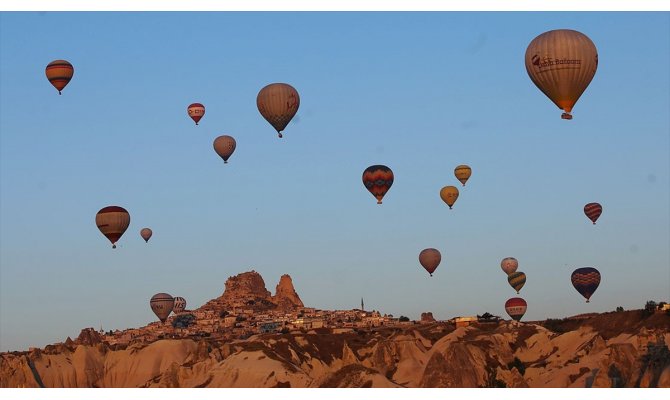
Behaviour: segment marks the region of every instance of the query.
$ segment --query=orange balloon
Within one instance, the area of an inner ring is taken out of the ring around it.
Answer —
[[[460,165],[455,168],[454,173],[457,179],[461,182],[464,187],[466,185],[465,184],[470,177],[472,172],[471,168],[467,165]]]
[[[527,48],[525,55],[525,65],[528,73],[534,84],[564,112],[561,117],[565,119],[572,119],[571,111],[595,75],[598,64],[598,57],[597,50],[593,42],[586,35],[573,30],[561,29],[546,32],[533,39]]]
[[[144,242],[148,242],[152,235],[152,230],[149,228],[142,228],[140,232],[141,237],[146,241]]]
[[[71,63],[65,60],[56,60],[49,63],[46,68],[45,72],[47,77],[50,82],[58,91],[60,96],[62,91],[72,78],[74,73],[74,69]]]
[[[444,186],[440,192],[440,196],[444,202],[448,205],[451,210],[456,201],[459,195],[458,189],[454,186]]]
[[[279,138],[283,137],[282,132],[298,111],[300,100],[298,93],[292,86],[284,83],[274,83],[268,85],[261,89],[257,96],[257,107],[262,116],[273,126],[278,133]]]

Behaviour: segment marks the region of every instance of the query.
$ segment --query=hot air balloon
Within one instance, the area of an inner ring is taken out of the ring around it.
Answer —
[[[516,258],[512,257],[505,257],[501,262],[501,267],[504,272],[508,275],[515,272],[517,270],[518,266],[518,262]]]
[[[97,226],[104,236],[108,238],[112,244],[112,248],[116,248],[116,243],[124,233],[128,227],[130,222],[130,215],[124,208],[117,206],[110,206],[102,208],[97,214],[95,219]]]
[[[184,311],[184,310],[186,306],[186,300],[182,297],[174,297],[174,303],[173,310],[172,310],[174,314],[178,314]]]
[[[455,168],[454,173],[457,179],[461,182],[464,187],[466,185],[465,184],[470,177],[472,172],[471,169],[468,165],[460,165]]]
[[[459,195],[458,189],[454,186],[444,186],[440,192],[440,196],[444,202],[448,205],[451,210],[456,201]]]
[[[73,77],[74,71],[72,64],[65,60],[56,60],[49,63],[46,68],[45,72],[47,77],[50,82],[58,91],[60,96],[62,90],[63,90]]]
[[[195,123],[197,126],[201,119],[205,114],[205,108],[203,104],[199,103],[193,103],[188,106],[187,110],[188,114]]]
[[[363,171],[362,180],[364,185],[377,200],[377,204],[382,204],[382,199],[393,184],[394,180],[394,175],[391,169],[384,165],[372,165]]]
[[[598,54],[594,44],[586,35],[573,30],[562,29],[544,32],[531,41],[525,53],[525,63],[527,71],[534,84],[564,112],[561,117],[565,119],[573,119],[571,114],[572,109],[595,75],[598,63]]]
[[[505,309],[509,316],[516,321],[520,321],[527,309],[527,304],[525,300],[519,297],[515,297],[507,300],[505,304]]]
[[[598,203],[589,203],[584,206],[584,212],[585,214],[593,223],[595,225],[597,220],[600,216],[602,212],[602,206]]]
[[[426,248],[420,252],[419,257],[419,262],[430,275],[431,276],[441,262],[441,253],[437,249],[431,248]]]
[[[518,294],[522,287],[525,285],[526,281],[526,277],[525,273],[521,272],[514,272],[508,275],[508,281],[511,286],[516,290]]]
[[[583,267],[575,270],[571,275],[571,281],[576,290],[586,299],[587,304],[590,298],[599,286],[601,280],[601,276],[598,270],[592,267]]]
[[[148,242],[152,235],[152,230],[149,228],[142,228],[140,232],[141,237],[146,241],[144,242]]]
[[[152,310],[161,321],[161,322],[165,323],[169,315],[172,311],[174,306],[174,298],[170,295],[166,293],[158,293],[151,297],[150,304]]]
[[[224,135],[216,138],[213,143],[213,147],[215,151],[224,161],[225,164],[229,158],[235,150],[236,146],[236,142],[234,138],[228,135]]]
[[[262,116],[274,127],[278,134],[279,138],[283,137],[282,132],[297,112],[300,104],[300,100],[297,90],[290,85],[283,83],[273,83],[266,86],[260,90],[257,96],[257,107]]]

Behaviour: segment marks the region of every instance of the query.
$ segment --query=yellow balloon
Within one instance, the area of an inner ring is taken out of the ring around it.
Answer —
[[[459,195],[458,189],[454,186],[444,186],[440,192],[440,196],[444,202],[448,205],[451,210],[456,201]]]
[[[472,172],[471,169],[468,165],[460,165],[455,168],[454,173],[457,179],[461,182],[464,187],[466,185],[465,184],[470,177]]]
[[[593,42],[586,35],[573,30],[562,29],[545,32],[533,39],[527,48],[525,55],[525,66],[530,77],[537,87],[559,107],[565,112],[561,115],[563,119],[572,119],[571,111],[577,101],[590,83],[594,76],[598,65],[598,57],[597,50]]]

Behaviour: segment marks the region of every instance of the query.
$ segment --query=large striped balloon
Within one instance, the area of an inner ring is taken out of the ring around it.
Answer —
[[[382,200],[385,195],[392,185],[394,181],[394,175],[391,169],[384,165],[372,165],[364,170],[362,177],[363,183],[367,189],[377,200],[377,204],[382,204]]]
[[[571,281],[576,290],[585,298],[587,303],[590,301],[590,298],[599,286],[601,279],[601,275],[597,269],[592,267],[583,267],[575,270],[571,276]]]
[[[170,295],[166,293],[156,293],[150,300],[150,306],[152,310],[160,320],[164,323],[172,311],[174,306],[174,298]]]
[[[266,86],[260,90],[257,96],[257,107],[262,116],[274,127],[277,132],[279,137],[283,137],[282,132],[298,111],[300,103],[300,98],[295,88],[288,84],[282,83],[273,83]]]
[[[74,73],[74,69],[72,64],[65,60],[56,60],[49,63],[46,68],[45,72],[47,77],[49,81],[58,91],[60,96],[62,91],[72,78]]]
[[[501,267],[504,272],[508,275],[515,272],[517,270],[518,266],[518,262],[516,258],[512,257],[505,257],[501,262]]]
[[[428,248],[421,251],[419,255],[419,259],[420,263],[432,277],[433,273],[439,265],[441,261],[441,253],[436,249],[432,248]]]
[[[187,110],[188,114],[190,117],[195,123],[197,126],[201,119],[205,114],[205,108],[203,104],[199,103],[193,103],[188,106]]]
[[[585,214],[593,223],[595,225],[597,220],[600,216],[602,213],[602,206],[598,203],[589,203],[584,206],[584,212]]]
[[[519,297],[515,297],[507,300],[505,304],[505,309],[509,316],[518,322],[522,318],[525,313],[527,309],[527,304],[525,300]]]
[[[130,222],[130,215],[124,208],[117,206],[107,206],[98,211],[95,218],[97,227],[102,233],[112,244],[112,248],[116,248],[116,243],[124,233],[128,227]]]
[[[173,310],[172,310],[174,314],[178,314],[184,311],[186,306],[186,300],[182,297],[174,297],[174,301]]]
[[[518,294],[522,287],[525,285],[526,281],[526,277],[525,273],[521,272],[515,272],[508,275],[508,281],[511,286],[516,290]]]
[[[546,32],[541,34],[531,41],[525,53],[525,64],[528,74],[535,85],[561,109],[565,112],[561,115],[563,119],[573,119],[571,114],[572,109],[595,75],[598,64],[598,55],[594,43],[585,35],[574,30],[560,29]]]

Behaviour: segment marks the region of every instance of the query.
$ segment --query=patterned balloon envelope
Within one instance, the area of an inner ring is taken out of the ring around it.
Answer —
[[[282,132],[298,111],[300,103],[300,98],[296,89],[290,85],[285,83],[274,83],[266,86],[260,90],[257,96],[257,107],[260,113],[274,128],[277,131],[279,138],[283,138]]]
[[[236,148],[236,142],[234,138],[228,135],[224,135],[216,138],[213,143],[213,147],[215,151],[224,161],[224,163],[227,163],[230,156],[232,155]]]
[[[71,81],[74,73],[74,69],[72,64],[65,60],[55,60],[48,64],[45,70],[46,75],[49,81],[58,91],[60,96],[62,90],[66,87],[65,86]]]
[[[470,178],[472,172],[471,168],[467,165],[460,165],[455,168],[454,173],[456,177],[462,184],[464,186],[469,178]]]
[[[597,269],[592,267],[583,267],[575,270],[571,275],[571,281],[575,289],[585,298],[587,303],[590,302],[590,298],[598,287],[601,281],[601,275]]]
[[[385,195],[392,185],[394,181],[394,175],[391,169],[384,165],[372,165],[363,171],[362,179],[363,183],[367,189],[377,200],[377,204],[382,204],[382,200]]]
[[[525,285],[526,281],[526,277],[525,273],[521,272],[515,272],[508,275],[508,281],[510,285],[511,286],[516,290],[518,294],[522,287]]]
[[[602,206],[598,203],[589,203],[584,206],[584,212],[587,217],[592,221],[595,226],[596,222],[602,213]]]
[[[186,300],[182,297],[174,297],[173,313],[175,314],[179,314],[185,310],[186,304]]]
[[[174,298],[170,295],[166,293],[156,293],[150,300],[150,306],[152,310],[160,320],[164,323],[172,311],[174,306]]]
[[[112,248],[116,248],[116,243],[121,237],[129,226],[130,220],[130,215],[124,208],[117,206],[108,206],[101,209],[96,215],[95,219],[97,227],[101,232],[112,244]]]
[[[515,320],[520,322],[520,320],[526,312],[527,308],[527,304],[525,300],[519,297],[515,297],[507,300],[505,304],[505,309],[509,316]]]
[[[419,255],[419,259],[420,263],[432,277],[433,273],[439,265],[441,261],[441,253],[436,249],[432,248],[428,248],[421,251]]]
[[[195,123],[197,126],[201,119],[205,114],[205,108],[203,104],[199,103],[193,103],[188,106],[187,110],[188,114]]]
[[[515,272],[517,270],[518,266],[518,262],[516,258],[512,257],[505,257],[501,262],[501,267],[504,272],[508,275]]]

